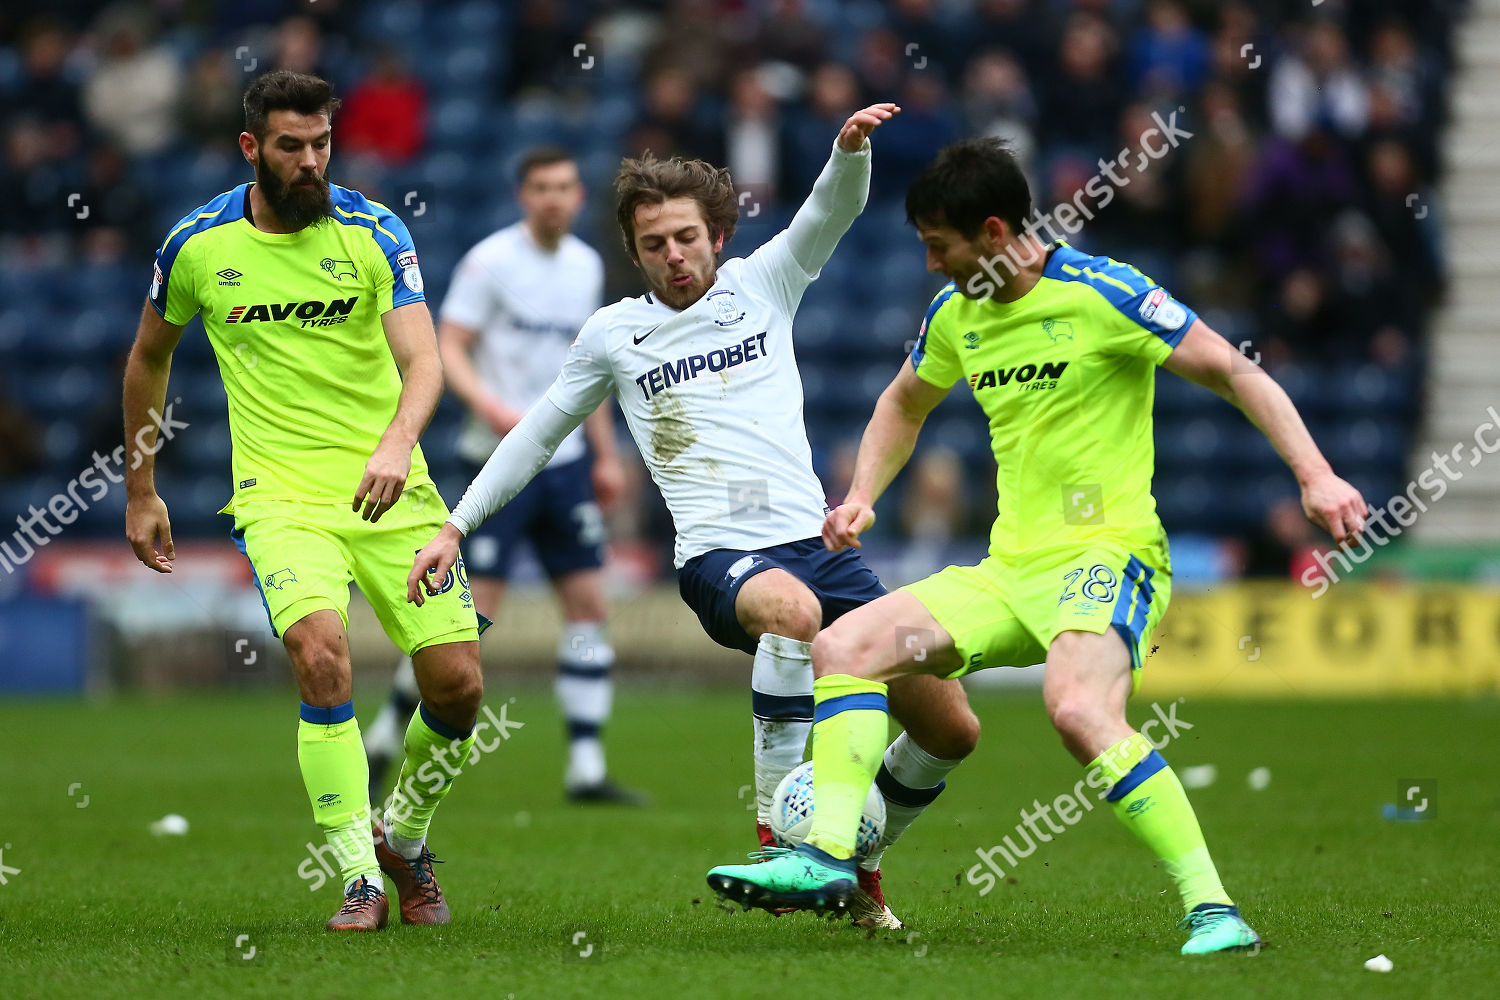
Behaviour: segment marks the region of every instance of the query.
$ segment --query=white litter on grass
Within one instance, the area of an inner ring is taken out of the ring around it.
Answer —
[[[1364,967],[1368,970],[1374,972],[1387,973],[1393,970],[1393,961],[1383,954],[1380,954],[1364,962]]]
[[[1179,773],[1180,780],[1185,788],[1194,789],[1209,787],[1216,782],[1218,775],[1217,767],[1212,764],[1185,767]]]
[[[189,823],[184,817],[178,814],[169,814],[154,822],[150,826],[150,831],[157,836],[165,836],[169,835],[178,836],[185,835],[189,829]]]
[[[1255,791],[1261,791],[1268,787],[1271,782],[1271,772],[1269,768],[1261,766],[1256,768],[1249,773],[1247,777],[1247,782],[1250,788]]]

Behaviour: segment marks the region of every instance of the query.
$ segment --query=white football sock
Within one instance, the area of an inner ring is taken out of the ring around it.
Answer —
[[[871,871],[878,870],[885,850],[897,841],[912,823],[943,790],[945,777],[963,761],[936,758],[923,750],[903,731],[887,749],[876,782],[885,801],[887,818],[885,830],[877,849],[861,862],[861,867]]]
[[[405,838],[396,833],[392,817],[388,810],[383,815],[383,824],[384,838],[388,847],[402,857],[408,860],[414,860],[420,856],[426,838]]]
[[[564,783],[569,789],[594,785],[606,780],[607,768],[600,732],[611,713],[613,690],[612,669],[614,652],[607,639],[603,624],[596,622],[572,622],[565,625],[558,644],[558,674],[555,685],[555,692],[567,726],[569,741],[569,754]]]
[[[768,826],[773,795],[782,778],[803,761],[813,718],[813,674],[810,656],[811,643],[765,632],[759,640],[752,670],[752,698],[754,721],[754,764],[757,816],[759,822]]]

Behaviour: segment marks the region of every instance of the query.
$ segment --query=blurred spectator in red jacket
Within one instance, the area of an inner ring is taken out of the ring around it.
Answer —
[[[427,101],[424,88],[409,72],[400,54],[392,48],[383,48],[377,55],[371,73],[355,85],[338,117],[336,136],[340,149],[346,152],[370,153],[390,164],[404,163],[419,153],[425,144]]]

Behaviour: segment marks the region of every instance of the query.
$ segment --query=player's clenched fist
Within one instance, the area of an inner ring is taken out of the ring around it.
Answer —
[[[419,551],[407,580],[408,602],[420,607],[425,603],[426,595],[436,594],[459,557],[459,546],[462,536],[458,529],[450,523],[445,523],[437,536]]]
[[[837,552],[848,547],[862,547],[857,537],[875,522],[876,515],[870,506],[860,503],[844,503],[826,515],[822,535],[826,548],[831,552]]]
[[[872,105],[857,112],[849,118],[841,130],[837,139],[837,145],[844,151],[850,153],[857,152],[874,129],[900,112],[900,107],[893,103],[885,102]]]

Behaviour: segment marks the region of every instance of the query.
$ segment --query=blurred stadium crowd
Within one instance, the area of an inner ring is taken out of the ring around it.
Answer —
[[[1287,386],[1336,468],[1372,499],[1398,492],[1421,403],[1426,330],[1445,275],[1434,202],[1459,0],[1259,0],[674,0],[462,0],[92,4],[59,0],[0,13],[0,99],[4,102],[0,219],[0,510],[5,519],[49,498],[120,442],[119,375],[145,294],[156,244],[186,212],[251,175],[237,152],[241,91],[256,74],[280,66],[327,76],[347,102],[336,122],[331,178],[386,203],[410,224],[434,308],[461,253],[493,229],[516,219],[514,166],[526,147],[555,140],[575,149],[591,196],[578,232],[606,256],[611,297],[640,291],[613,229],[610,182],[621,155],[649,148],[727,163],[741,191],[743,225],[727,252],[744,255],[786,223],[821,167],[839,123],[869,100],[897,100],[905,112],[878,135],[872,202],[803,302],[797,328],[810,435],[831,499],[844,487],[859,432],[937,287],[900,206],[907,181],[942,144],[970,133],[1007,136],[1026,159],[1039,210],[1068,201],[1118,153],[1134,161],[1156,112],[1192,135],[1133,174],[1070,243],[1133,263],[1171,289]],[[1203,575],[1287,574],[1289,552],[1310,542],[1291,478],[1255,429],[1211,394],[1163,374],[1157,400],[1158,499],[1177,554]],[[983,419],[961,390],[936,412],[883,531],[889,540],[938,551],[960,539],[982,539],[993,516],[993,473]],[[215,513],[228,495],[229,443],[223,393],[211,351],[195,322],[177,353],[170,396],[187,428],[158,456],[159,483],[179,537],[221,537],[231,525]],[[666,547],[671,529],[648,484],[637,484],[637,499],[614,517],[618,538]],[[458,404],[446,398],[423,445],[449,503],[462,491],[453,466]],[[122,541],[124,490],[116,487],[67,529],[74,536]]]

